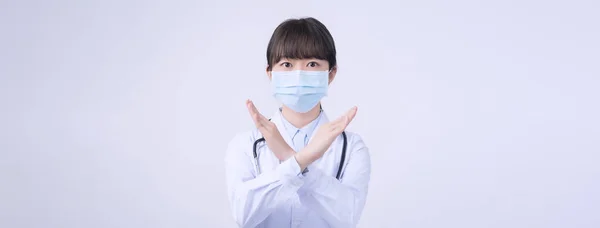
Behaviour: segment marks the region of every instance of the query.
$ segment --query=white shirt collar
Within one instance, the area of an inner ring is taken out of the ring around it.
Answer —
[[[284,118],[279,108],[274,114],[271,119],[275,124],[282,135],[285,141],[289,144],[293,141],[291,140],[298,130],[299,129],[295,127]],[[322,109],[318,117],[306,126],[300,129],[306,133],[309,139],[310,139],[314,136],[314,132],[317,130],[319,126],[329,122],[328,118],[324,110]],[[312,129],[310,130],[304,131],[304,129]]]

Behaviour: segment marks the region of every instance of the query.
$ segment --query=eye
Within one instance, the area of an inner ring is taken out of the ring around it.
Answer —
[[[288,62],[284,62],[279,65],[287,68],[292,67],[292,64]]]
[[[317,67],[320,65],[316,62],[310,62],[306,65],[309,67]]]

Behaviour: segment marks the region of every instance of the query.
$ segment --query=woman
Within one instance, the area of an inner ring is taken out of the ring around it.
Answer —
[[[370,176],[370,158],[368,149],[358,134],[343,131],[356,115],[357,108],[353,107],[344,115],[330,122],[321,107],[320,101],[327,93],[328,87],[335,77],[337,72],[335,45],[332,36],[324,25],[314,18],[288,19],[275,29],[267,48],[267,67],[266,72],[271,81],[274,97],[283,104],[269,119],[260,114],[249,99],[246,104],[251,117],[256,125],[256,129],[239,134],[231,140],[228,146],[226,158],[226,171],[229,201],[235,219],[240,227],[354,227],[358,222],[365,204]]]

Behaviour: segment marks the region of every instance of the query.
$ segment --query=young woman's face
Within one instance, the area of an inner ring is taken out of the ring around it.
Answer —
[[[311,71],[329,71],[329,65],[328,61],[324,60],[317,59],[311,58],[313,59],[290,59],[284,58],[272,66],[272,71],[292,71],[296,70]]]

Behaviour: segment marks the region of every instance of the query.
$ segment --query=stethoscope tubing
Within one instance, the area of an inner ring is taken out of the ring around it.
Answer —
[[[336,176],[336,179],[340,180],[344,163],[345,162],[345,158],[347,147],[347,136],[345,132],[342,132],[343,139],[343,143],[341,159]],[[258,161],[258,157],[257,148],[258,144],[262,142],[265,142],[265,139],[266,138],[262,137],[258,139],[253,143],[253,155],[255,162],[255,167],[259,175],[261,173],[260,168]]]

